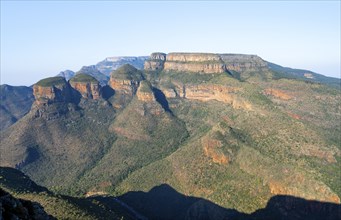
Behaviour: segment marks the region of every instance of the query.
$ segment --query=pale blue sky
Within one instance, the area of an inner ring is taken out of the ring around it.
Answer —
[[[200,52],[257,54],[266,60],[284,66],[307,69],[329,76],[340,77],[340,1],[304,1],[300,2],[288,1],[265,1],[261,2],[251,1],[236,2],[228,1],[198,1],[181,2],[177,1],[162,2],[154,1],[145,2],[141,1],[118,2],[112,1],[77,1],[71,2],[61,1],[49,2],[37,1],[1,1],[1,84],[22,85],[30,85],[42,78],[55,75],[66,69],[77,71],[84,65],[95,64],[109,56],[119,56],[148,55],[154,51],[169,52]]]

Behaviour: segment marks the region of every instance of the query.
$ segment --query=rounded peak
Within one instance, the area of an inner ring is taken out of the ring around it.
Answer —
[[[43,87],[52,87],[52,86],[65,84],[67,83],[64,77],[58,76],[54,77],[51,77],[43,79],[37,82],[35,85]]]
[[[142,80],[142,75],[141,71],[137,69],[133,66],[129,64],[125,64],[123,65],[111,73],[111,77],[114,78],[121,79],[138,80],[138,81]]]
[[[99,83],[99,81],[95,78],[94,77],[84,73],[81,73],[77,74],[69,80],[71,81],[69,82],[79,82],[94,83]]]

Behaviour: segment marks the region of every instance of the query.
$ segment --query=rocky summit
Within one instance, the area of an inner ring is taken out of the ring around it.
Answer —
[[[267,68],[266,62],[259,57],[255,55],[224,54],[193,53],[171,53],[167,54],[159,53],[153,53],[150,57],[150,59],[145,62],[145,70],[151,70],[149,71],[158,70],[172,71],[187,72],[204,73],[208,74],[215,73],[221,73],[231,71],[250,71],[259,70],[263,68]]]
[[[0,134],[0,166],[0,186],[10,193],[39,202],[47,213],[57,218],[88,219],[118,218],[133,219],[340,219],[341,178],[339,170],[341,161],[340,117],[341,105],[340,79],[328,77],[306,70],[292,69],[268,62],[256,55],[200,53],[168,53],[156,52],[147,57],[108,58],[96,65],[86,66],[67,79],[63,77],[52,77],[40,80],[30,89],[1,86],[1,110],[7,114],[1,121],[8,121],[13,116],[16,120],[9,121]],[[61,212],[59,207],[74,211]],[[34,185],[38,192],[31,190]]]

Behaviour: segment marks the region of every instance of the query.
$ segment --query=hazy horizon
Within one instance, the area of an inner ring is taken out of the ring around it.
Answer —
[[[1,1],[1,84],[20,85],[32,85],[40,79],[55,75],[67,69],[77,71],[83,66],[96,64],[107,57],[118,56],[147,56],[153,52],[194,52],[256,54],[265,60],[287,67],[309,70],[324,75],[340,78],[340,1],[284,2],[174,2],[87,2],[17,2]]]

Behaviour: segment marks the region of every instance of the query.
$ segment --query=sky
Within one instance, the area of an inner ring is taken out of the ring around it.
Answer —
[[[20,85],[31,85],[43,78],[53,76],[66,69],[77,71],[83,66],[95,64],[107,57],[114,56],[139,56],[148,55],[154,52],[200,52],[256,54],[268,61],[284,66],[295,68],[307,69],[321,74],[340,78],[340,9],[340,1],[199,1],[40,1],[1,1],[1,84]]]

